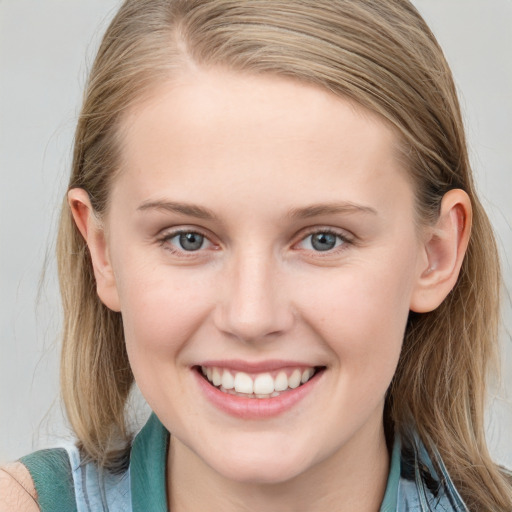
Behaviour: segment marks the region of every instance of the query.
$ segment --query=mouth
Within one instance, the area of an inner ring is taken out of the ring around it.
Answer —
[[[305,366],[289,367],[266,372],[252,373],[217,366],[196,366],[195,369],[206,382],[223,393],[243,398],[260,400],[277,398],[305,385],[326,368],[319,366],[303,367]]]

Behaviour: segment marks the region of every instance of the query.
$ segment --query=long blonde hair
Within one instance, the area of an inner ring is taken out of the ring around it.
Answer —
[[[409,318],[399,365],[388,394],[385,413],[387,421],[403,436],[412,422],[427,447],[437,447],[457,487],[471,511],[512,509],[511,488],[488,455],[483,424],[487,374],[492,363],[496,361],[500,274],[496,247],[489,221],[477,197],[472,178],[461,115],[452,76],[439,45],[416,9],[406,0],[126,0],[108,28],[91,71],[76,134],[70,188],[81,187],[89,193],[95,213],[101,218],[108,206],[110,185],[118,171],[119,129],[124,113],[156,84],[192,63],[198,66],[222,66],[239,72],[279,75],[314,84],[376,112],[396,129],[416,192],[419,219],[426,224],[436,219],[443,194],[456,187],[468,192],[473,205],[473,231],[457,285],[440,307],[428,314],[412,314]],[[58,244],[59,271],[64,310],[64,325],[61,374],[62,390],[69,419],[85,454],[105,466],[112,466],[116,459],[115,442],[130,444],[124,410],[133,379],[125,349],[121,315],[108,310],[98,299],[88,250],[65,204],[62,211]]]

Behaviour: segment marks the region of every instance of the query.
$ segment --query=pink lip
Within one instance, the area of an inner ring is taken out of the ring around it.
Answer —
[[[222,392],[207,381],[195,368],[193,372],[201,390],[209,401],[220,410],[230,415],[243,419],[249,419],[254,420],[271,418],[279,415],[294,407],[299,402],[307,396],[317,384],[323,374],[323,371],[318,372],[306,383],[292,390],[287,391],[276,397],[270,398],[246,398]],[[221,366],[217,361],[215,365]],[[269,366],[264,366],[267,370]]]
[[[310,368],[314,366],[309,363],[306,363],[294,361],[278,360],[270,360],[259,362],[250,362],[239,360],[209,360],[198,363],[198,366],[223,368],[235,371],[250,373],[259,373],[268,372],[288,368]]]

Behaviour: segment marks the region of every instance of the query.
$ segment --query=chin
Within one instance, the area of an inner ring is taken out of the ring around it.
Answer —
[[[292,480],[302,472],[299,469],[290,467],[280,464],[279,465],[273,464],[263,465],[259,464],[245,465],[241,467],[236,463],[228,468],[218,468],[219,473],[227,479],[241,483],[256,485],[275,485],[284,483]]]
[[[294,457],[291,453],[283,454],[277,454],[275,450],[269,452],[247,453],[243,454],[238,450],[230,453],[229,457],[215,458],[211,467],[225,478],[241,483],[266,485],[279,484],[292,480],[308,469],[311,465],[306,462],[303,452]]]

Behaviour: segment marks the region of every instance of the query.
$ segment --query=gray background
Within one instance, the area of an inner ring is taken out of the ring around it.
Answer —
[[[100,37],[119,2],[111,0],[0,0],[0,462],[13,459],[37,448],[48,446],[63,438],[70,440],[71,435],[63,420],[58,394],[58,335],[60,310],[55,272],[54,246],[56,221],[70,166],[72,135],[87,71]],[[506,328],[510,334],[512,322],[510,295],[512,288],[512,268],[509,260],[512,250],[512,0],[415,0],[416,5],[430,24],[445,50],[459,88],[470,144],[472,160],[482,197],[497,231],[503,259],[507,290],[504,313]],[[512,341],[504,329],[503,384],[491,397],[487,424],[491,450],[497,460],[512,467]]]

